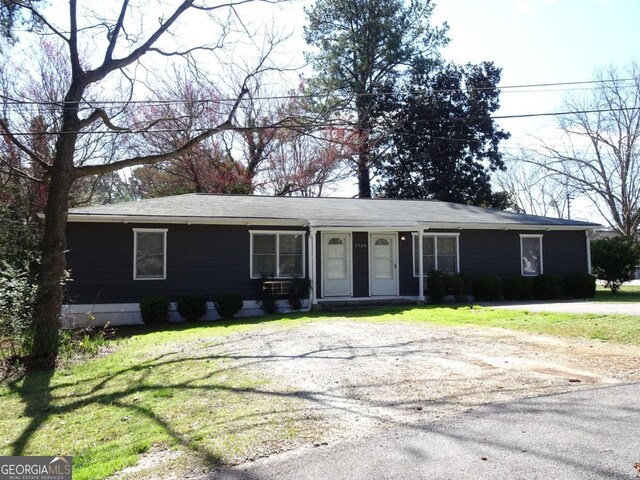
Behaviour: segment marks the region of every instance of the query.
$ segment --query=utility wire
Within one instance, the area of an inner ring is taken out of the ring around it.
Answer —
[[[289,100],[337,97],[346,98],[352,98],[376,96],[412,96],[439,93],[449,93],[463,91],[509,90],[514,89],[537,89],[535,90],[517,90],[501,93],[532,93],[552,91],[586,90],[584,88],[570,89],[564,89],[538,90],[538,88],[585,85],[595,85],[599,84],[635,82],[635,78],[623,78],[621,79],[613,79],[543,83],[482,87],[474,87],[426,90],[412,90],[401,92],[386,91],[382,92],[343,94],[330,93],[322,94],[298,94],[265,96],[243,97],[242,101],[269,100]],[[81,104],[87,104],[87,108],[93,108],[89,105],[163,105],[195,103],[235,103],[238,99],[234,98],[200,99],[184,100],[180,99],[134,100],[82,100],[74,102],[49,102],[29,100],[21,100],[9,97],[5,95],[0,95],[0,99],[11,102],[15,105],[53,106],[62,108],[66,105]]]
[[[588,114],[624,112],[640,110],[640,107],[623,107],[619,108],[551,112],[533,113],[506,115],[499,115],[484,117],[459,117],[435,119],[426,119],[413,121],[412,124],[440,123],[446,122],[473,121],[488,119],[499,120],[533,118]],[[41,135],[45,136],[70,134],[74,135],[81,134],[110,134],[123,135],[169,133],[175,133],[188,131],[192,133],[202,133],[216,128],[202,128],[176,128],[128,130],[88,130],[64,132],[60,131],[10,132],[14,136],[22,136]],[[346,127],[356,127],[360,125],[356,122],[343,120],[325,122],[290,124],[278,124],[270,126],[243,127],[239,126],[225,129],[229,131],[254,132],[266,130],[291,130],[313,128]]]

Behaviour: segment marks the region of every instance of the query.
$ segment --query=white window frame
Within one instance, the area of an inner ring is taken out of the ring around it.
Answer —
[[[280,275],[279,269],[280,267],[280,235],[298,235],[302,236],[302,278],[306,278],[306,260],[305,237],[307,232],[303,231],[283,230],[250,230],[250,249],[249,254],[250,274],[250,278],[255,279],[261,279],[260,273],[254,274],[253,269],[253,251],[254,235],[276,235],[276,268],[277,272],[274,272],[274,279],[289,279],[296,278],[296,275],[284,276]]]
[[[544,273],[543,248],[543,241],[542,243],[543,235],[541,234],[520,234],[520,256],[519,260],[521,269],[521,276],[529,277],[533,277],[541,275]],[[536,238],[539,240],[540,256],[539,262],[540,264],[540,274],[527,274],[524,272],[523,261],[523,238]]]
[[[166,280],[167,274],[167,235],[168,229],[144,228],[133,228],[134,235],[133,250],[133,279],[137,281],[147,281]],[[137,272],[137,251],[138,233],[163,233],[163,275],[160,277],[143,277],[139,278]]]
[[[437,241],[438,237],[442,237],[455,238],[456,240],[455,244],[456,248],[456,273],[460,272],[459,235],[459,233],[423,233],[422,238],[434,238],[434,267],[437,271],[437,256],[438,258]],[[419,278],[419,267],[420,266],[415,264],[415,260],[417,255],[416,250],[416,237],[420,237],[418,233],[412,233],[412,262],[413,278]],[[423,270],[423,277],[428,277],[428,272]]]

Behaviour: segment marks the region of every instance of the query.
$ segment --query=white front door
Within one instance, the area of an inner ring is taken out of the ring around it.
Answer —
[[[397,295],[397,270],[396,249],[395,244],[397,235],[393,234],[371,234],[370,243],[370,274],[371,296],[393,296]]]
[[[337,296],[351,296],[351,252],[350,235],[345,233],[339,233],[333,234],[327,233],[323,233],[323,249],[322,254],[323,262],[323,286],[322,293],[324,297]]]

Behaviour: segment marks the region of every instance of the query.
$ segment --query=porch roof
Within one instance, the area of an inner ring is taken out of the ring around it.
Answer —
[[[340,198],[273,197],[261,196],[197,194],[188,194],[130,202],[70,209],[69,221],[106,222],[181,223],[295,225],[317,228],[383,228],[412,230],[423,228],[552,228],[585,230],[599,227],[596,223],[537,216],[496,210],[487,208],[430,200],[364,199]]]

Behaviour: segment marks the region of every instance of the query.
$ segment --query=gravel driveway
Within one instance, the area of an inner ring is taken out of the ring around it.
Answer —
[[[215,353],[227,356],[236,367],[269,380],[263,388],[269,394],[293,396],[302,400],[299,415],[320,431],[320,441],[331,442],[339,439],[364,437],[373,431],[399,425],[413,425],[461,414],[482,405],[580,389],[640,380],[640,347],[608,344],[598,341],[558,338],[499,329],[460,327],[453,328],[395,323],[368,323],[337,319],[332,321],[312,322],[293,328],[268,328],[231,336]]]

